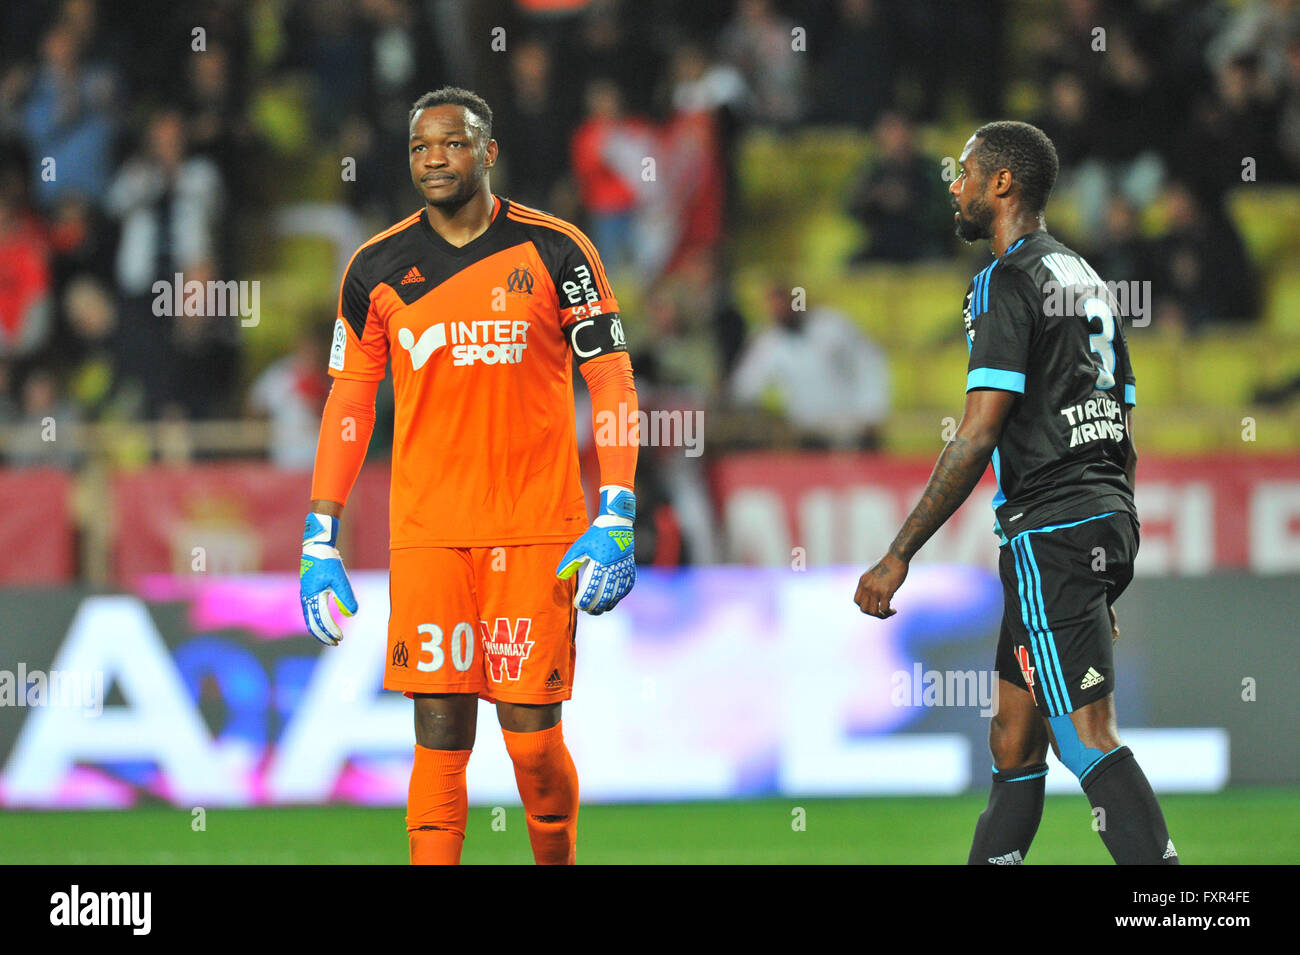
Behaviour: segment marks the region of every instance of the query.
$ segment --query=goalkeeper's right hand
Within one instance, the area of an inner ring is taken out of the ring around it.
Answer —
[[[336,545],[339,524],[338,518],[312,512],[306,518],[300,567],[300,594],[305,623],[314,637],[326,646],[336,646],[344,636],[328,607],[328,598],[332,596],[343,614],[350,617],[356,613],[358,606]]]

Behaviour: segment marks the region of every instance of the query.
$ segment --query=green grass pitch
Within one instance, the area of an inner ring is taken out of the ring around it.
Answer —
[[[983,794],[956,797],[829,799],[782,799],[642,805],[588,805],[580,810],[578,862],[647,864],[964,863],[975,821],[984,804]],[[155,864],[407,863],[403,810],[332,807],[206,811],[206,831],[193,831],[189,810],[151,808],[120,812],[0,812],[0,862],[8,864]],[[1275,864],[1300,862],[1300,789],[1237,789],[1214,795],[1164,795],[1161,802],[1184,864]],[[1092,825],[1088,803],[1080,796],[1048,796],[1042,824],[1028,859],[1029,864],[1109,864],[1110,859]],[[466,864],[519,864],[532,862],[521,808],[508,805],[503,816],[489,808],[471,809],[463,860]]]

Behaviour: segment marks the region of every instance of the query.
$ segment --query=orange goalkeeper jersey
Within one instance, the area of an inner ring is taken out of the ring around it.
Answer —
[[[482,235],[459,249],[434,232],[423,209],[366,242],[350,261],[343,280],[328,369],[334,377],[380,380],[391,356],[396,407],[390,500],[390,548],[570,542],[584,532],[588,518],[579,479],[571,362],[626,349],[617,304],[594,246],[578,228],[554,217],[495,196],[493,221]]]

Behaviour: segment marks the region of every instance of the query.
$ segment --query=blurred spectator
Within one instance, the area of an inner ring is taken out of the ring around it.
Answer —
[[[1203,206],[1193,190],[1181,181],[1172,181],[1166,189],[1164,199],[1169,218],[1167,233],[1155,243],[1153,269],[1155,320],[1162,327],[1195,332],[1213,321],[1255,318],[1258,307],[1253,273],[1242,240],[1229,216]]]
[[[1089,96],[1088,121],[1092,136],[1087,158],[1075,175],[1083,231],[1090,233],[1100,230],[1108,196],[1117,190],[1141,208],[1156,200],[1165,175],[1165,165],[1159,150],[1168,146],[1172,111],[1164,100],[1165,88],[1156,82],[1152,59],[1136,47],[1128,33],[1118,26],[1108,30],[1106,56],[1102,58],[1101,75]]]
[[[88,271],[105,280],[111,280],[113,268],[113,241],[115,234],[103,212],[79,194],[66,194],[58,200],[49,217],[47,235],[52,257],[52,267],[56,288],[62,290],[71,276]]]
[[[572,46],[572,32],[555,33],[555,46],[565,51],[560,61],[564,89],[582,89],[595,79],[608,78],[618,85],[630,110],[641,114],[649,109],[654,87],[663,70],[648,33],[655,24],[655,16],[644,16],[641,3],[615,0],[595,0],[585,12],[577,36],[576,50]]]
[[[728,189],[728,179],[717,113],[713,111],[678,108],[660,133],[659,164],[655,178],[642,189],[645,196],[643,217],[659,215],[663,221],[651,223],[664,229],[663,235],[670,243],[665,261],[660,262],[645,254],[644,230],[639,265],[647,281],[653,281],[660,271],[672,272],[689,263],[712,260],[723,239]]]
[[[1108,203],[1103,230],[1092,239],[1088,246],[1088,260],[1104,280],[1112,282],[1150,280],[1153,268],[1151,244],[1140,235],[1139,210],[1124,196],[1113,196]]]
[[[596,80],[586,90],[587,117],[575,133],[571,148],[573,168],[580,198],[588,216],[588,230],[607,268],[617,268],[630,264],[637,255],[634,235],[645,159],[655,156],[655,138],[652,128],[645,121],[626,115],[619,87],[609,80]]]
[[[557,95],[551,52],[538,40],[525,40],[516,47],[510,61],[510,86],[508,94],[494,110],[494,135],[501,143],[502,157],[508,176],[508,195],[524,204],[547,209],[554,208],[553,192],[567,173],[566,150],[567,133],[573,127],[573,117],[568,113],[569,97]]]
[[[354,27],[363,39],[359,52],[366,78],[358,96],[350,98],[351,109],[339,122],[339,155],[355,161],[355,179],[345,180],[347,196],[353,206],[371,216],[376,224],[393,222],[419,206],[411,188],[404,144],[408,136],[408,111],[412,102],[426,91],[439,87],[446,80],[445,59],[447,48],[464,42],[454,18],[448,21],[450,33],[435,35],[426,16],[435,17],[449,5],[405,0],[359,0],[354,4],[361,15]]]
[[[1244,56],[1228,62],[1215,73],[1213,91],[1198,99],[1182,148],[1196,148],[1200,159],[1187,173],[1194,176],[1193,186],[1204,201],[1217,204],[1225,191],[1242,182],[1243,159],[1249,157],[1255,160],[1255,175],[1258,181],[1277,180],[1283,163],[1277,149],[1278,103],[1275,92],[1259,82],[1258,62],[1252,57]]]
[[[1006,36],[1020,33],[1020,22],[1014,30],[1004,28],[1006,0],[984,0],[978,4],[953,0],[909,0],[905,3],[888,3],[890,40],[894,48],[907,53],[895,61],[895,106],[926,122],[944,119],[945,112],[951,112],[955,101],[964,103],[966,115],[993,117],[1002,112],[1001,107],[1005,64],[1011,58],[1005,50]],[[1054,24],[1059,21],[1060,12],[1054,9],[1051,16]],[[972,57],[978,58],[979,68],[972,68]]]
[[[725,115],[731,118],[725,125],[731,129],[739,124],[739,117],[753,107],[749,91],[739,70],[724,61],[711,60],[702,46],[694,43],[685,43],[678,46],[669,64],[668,77],[671,88],[670,93],[671,109],[679,112]]]
[[[8,194],[0,191],[0,358],[21,358],[33,355],[44,346],[51,332],[51,279],[47,247],[42,230],[33,216],[22,211]]]
[[[879,445],[879,429],[889,410],[889,381],[887,358],[845,316],[831,309],[794,310],[789,286],[773,283],[766,297],[773,324],[756,336],[741,355],[730,386],[733,398],[745,406],[774,403],[782,415],[802,434],[804,446],[869,449]]]
[[[1107,11],[1103,11],[1101,0],[1063,0],[1053,15],[1033,22],[1027,29],[1027,38],[1037,70],[1045,76],[1066,71],[1081,76],[1089,86],[1094,82],[1101,67],[1096,47],[1099,38],[1096,32]]]
[[[1278,147],[1287,164],[1287,173],[1293,181],[1300,180],[1300,34],[1287,47],[1287,68],[1280,95]]]
[[[18,417],[18,408],[14,394],[12,364],[7,360],[0,357],[0,424],[7,425],[16,421]]]
[[[183,115],[186,121],[186,139],[192,155],[205,157],[216,164],[228,192],[254,202],[261,189],[258,144],[246,116],[245,88],[237,72],[238,62],[224,42],[212,41],[205,51],[195,53],[187,59],[188,75],[183,100]],[[229,242],[233,242],[233,233],[224,237]]]
[[[1260,287],[1225,209],[1228,189],[1240,188],[1243,156],[1252,156],[1259,181],[1294,182],[1300,173],[1300,5],[1284,0],[1061,1],[1044,9],[925,0],[893,5],[874,0],[736,0],[730,3],[531,0],[475,5],[462,0],[306,0],[109,5],[91,0],[51,0],[44,4],[9,4],[0,20],[0,361],[10,379],[10,414],[35,368],[30,406],[60,382],[88,420],[144,414],[199,417],[261,409],[288,432],[303,423],[301,355],[258,355],[273,363],[249,390],[238,382],[238,318],[156,317],[154,283],[223,277],[253,259],[286,288],[326,287],[305,244],[285,245],[287,235],[325,236],[346,259],[366,237],[416,208],[404,161],[407,107],[417,94],[450,81],[481,90],[495,106],[503,157],[498,188],[517,200],[577,219],[576,194],[586,202],[586,224],[632,308],[645,295],[636,366],[652,408],[699,410],[765,362],[780,369],[777,340],[802,370],[855,352],[824,345],[843,319],[787,314],[748,347],[727,269],[732,255],[752,267],[763,259],[755,233],[788,225],[794,237],[810,222],[788,208],[760,209],[741,191],[754,172],[742,135],[752,121],[804,134],[805,119],[874,129],[876,145],[855,186],[851,211],[871,233],[864,259],[905,262],[952,253],[951,220],[936,162],[919,153],[908,115],[945,129],[970,114],[993,118],[1005,94],[1042,93],[1037,122],[1054,139],[1062,166],[1058,190],[1080,214],[1077,241],[1107,280],[1152,279],[1161,323],[1187,329],[1257,312]],[[644,493],[661,497],[667,510],[659,554],[708,555],[690,459],[659,453]],[[1166,203],[1168,235],[1146,240],[1137,228],[1161,193],[1166,168],[1179,171]],[[1020,58],[1003,54],[1008,35],[1027,45],[1032,71],[1005,82]],[[392,390],[385,384],[371,458],[382,459]],[[119,115],[140,147],[124,157],[115,148]],[[807,390],[814,398],[843,377],[831,364]],[[489,49],[482,37],[499,22],[510,31],[506,49]],[[320,305],[307,296],[283,320],[304,324]],[[810,445],[859,441],[835,435],[807,432]],[[339,157],[355,158],[356,179],[339,180]],[[206,49],[191,46],[196,24],[206,29]],[[786,386],[773,371],[766,380],[778,399]],[[791,388],[789,415],[805,400]],[[285,338],[251,336],[256,348]],[[816,255],[817,243],[789,254]],[[984,66],[966,69],[974,50]],[[1003,29],[1014,9],[1017,31]]]
[[[125,164],[114,179],[107,199],[108,212],[123,223],[114,272],[123,301],[122,333],[125,374],[140,380],[145,388],[147,416],[159,416],[167,405],[184,405],[194,411],[211,410],[209,402],[197,396],[230,387],[228,376],[234,321],[230,318],[164,318],[155,314],[155,282],[164,281],[170,291],[177,280],[205,282],[218,276],[217,231],[223,206],[223,189],[219,172],[210,158],[186,156],[185,125],[179,112],[160,111],[149,120],[142,152]],[[207,363],[200,361],[195,381],[184,366],[210,345]]]
[[[1286,72],[1287,49],[1293,38],[1300,37],[1300,7],[1292,0],[1254,0],[1254,2],[1231,4],[1222,27],[1206,46],[1205,56],[1211,67],[1217,71],[1232,61],[1245,57],[1259,60],[1263,77],[1268,81],[1279,81]]]
[[[241,106],[232,80],[230,56],[222,44],[213,44],[205,51],[188,59],[190,69],[185,98],[185,115],[188,121],[188,136],[195,153],[206,155],[220,163],[224,161],[237,166],[237,157],[231,154],[236,147],[236,139],[241,123],[240,110]]]
[[[795,50],[793,32],[796,24],[776,12],[770,0],[739,0],[735,14],[723,31],[718,42],[718,52],[741,72],[749,89],[755,93],[754,118],[759,124],[783,126],[799,122],[805,112],[807,50]]]
[[[1069,191],[1069,186],[1064,181],[1072,170],[1091,155],[1094,131],[1091,127],[1089,93],[1084,83],[1077,74],[1065,70],[1053,76],[1049,87],[1046,108],[1032,120],[1052,141],[1056,149],[1061,169],[1061,176],[1056,188],[1057,193]]]
[[[298,337],[292,353],[274,362],[255,379],[249,390],[248,407],[254,414],[269,418],[271,430],[268,449],[272,463],[285,468],[309,469],[313,466],[321,424],[321,414],[330,387],[324,344],[329,338],[329,329],[320,329]]]
[[[874,0],[840,0],[836,3],[837,21],[825,40],[826,52],[822,58],[817,80],[818,119],[824,122],[870,128],[889,103],[893,72],[893,50],[884,9]]]
[[[63,297],[63,310],[68,328],[69,340],[58,356],[67,367],[69,394],[89,420],[134,418],[139,414],[140,394],[124,387],[121,375],[117,333],[119,325],[115,296],[97,279],[85,273],[74,278],[68,284]]]
[[[41,44],[41,58],[23,109],[23,124],[29,148],[38,161],[32,181],[37,202],[48,207],[68,192],[77,191],[98,202],[103,196],[112,169],[116,73],[106,64],[85,62],[85,44],[91,39],[81,37],[75,22],[61,21],[48,31]]]
[[[151,286],[156,278],[172,279],[176,271],[212,266],[218,218],[223,206],[222,183],[215,163],[204,157],[186,157],[185,126],[180,112],[160,111],[148,123],[142,151],[123,166],[114,179],[108,198],[108,212],[122,221],[122,233],[116,260],[116,277],[120,290],[128,296],[151,295]]]
[[[854,261],[875,260],[906,262],[935,258],[944,255],[951,246],[952,222],[950,209],[940,176],[941,167],[937,159],[925,156],[916,149],[914,128],[902,115],[891,112],[881,116],[875,134],[876,156],[870,160],[851,196],[849,210],[870,232],[868,246],[854,257]]]
[[[736,148],[743,118],[750,109],[750,95],[738,70],[726,62],[710,59],[705,48],[697,43],[684,43],[676,46],[668,68],[669,104],[673,116],[706,124],[710,153],[716,153],[717,164],[704,170],[707,175],[701,176],[701,170],[684,166],[680,176],[694,184],[703,206],[708,205],[708,213],[730,221],[735,215],[735,198],[732,184],[735,180]]]
[[[366,88],[366,48],[357,5],[349,0],[315,0],[293,7],[296,22],[290,22],[288,33],[296,39],[292,48],[299,63],[309,69],[313,77],[312,119],[314,129],[326,137],[336,137],[345,118],[368,105],[363,99]]]
[[[425,32],[424,23],[418,18],[417,5],[405,0],[363,0],[359,5],[368,22],[370,36],[368,106],[386,115],[395,112],[405,128],[405,116],[402,108],[417,96],[417,88],[428,84],[421,81],[421,57],[420,42]]]
[[[642,309],[642,316],[652,347],[644,360],[636,363],[638,381],[644,378],[653,389],[680,392],[683,398],[701,406],[718,392],[721,365],[715,337],[707,316],[699,314],[700,303],[708,299],[698,297],[698,286],[679,280],[668,280],[650,289]]]
[[[69,431],[77,426],[80,418],[77,408],[62,395],[57,378],[48,369],[36,368],[27,375],[21,386],[21,398],[17,426],[7,447],[6,464],[17,467],[51,466],[69,469],[76,464],[77,457]]]

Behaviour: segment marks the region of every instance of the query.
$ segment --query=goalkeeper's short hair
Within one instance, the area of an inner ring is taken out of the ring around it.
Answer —
[[[469,90],[458,87],[447,86],[424,94],[414,103],[408,116],[408,127],[418,112],[426,108],[444,105],[456,105],[462,107],[474,117],[470,121],[471,125],[481,126],[484,132],[484,142],[492,138],[493,117],[492,110],[481,96]]]

